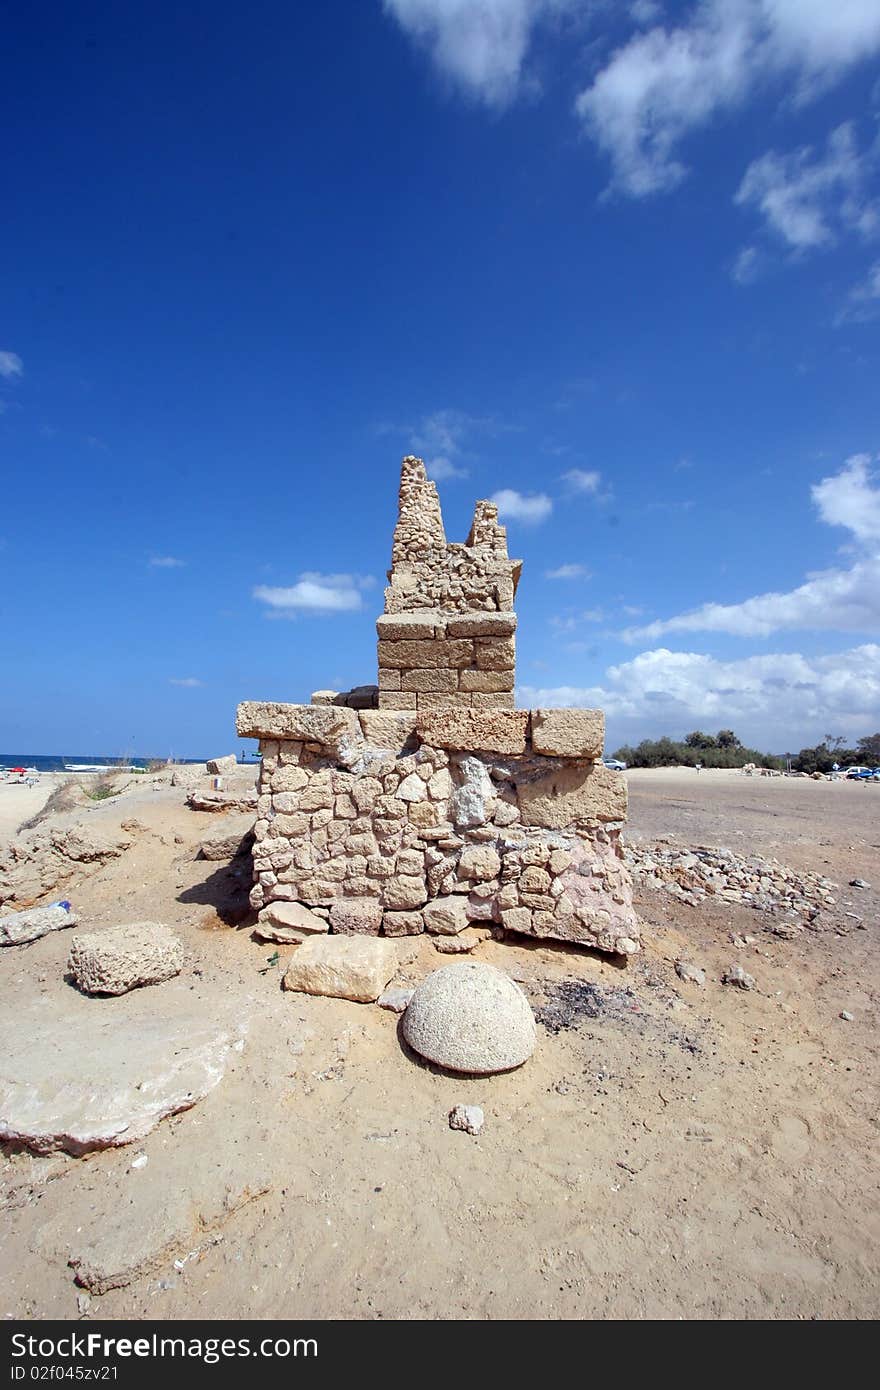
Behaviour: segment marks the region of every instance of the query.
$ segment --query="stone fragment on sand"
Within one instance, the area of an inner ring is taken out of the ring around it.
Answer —
[[[462,1131],[475,1136],[481,1132],[484,1122],[484,1112],[480,1106],[472,1105],[457,1105],[450,1111],[448,1119],[450,1130]]]
[[[605,724],[603,711],[596,709],[553,708],[531,710],[532,745],[534,753],[571,758],[596,759],[601,755],[604,740]]]
[[[706,979],[706,974],[704,970],[684,960],[676,960],[675,965],[675,969],[678,976],[684,981],[701,986],[705,985]]]
[[[246,814],[230,816],[217,824],[200,843],[199,856],[203,859],[214,861],[227,861],[249,852],[253,844],[254,837],[253,826],[254,822],[252,814]]]
[[[377,1002],[380,1007],[398,1014],[402,1014],[408,1006],[414,993],[414,988],[392,987],[388,986],[380,995]]]
[[[332,904],[330,910],[330,926],[334,932],[346,935],[378,935],[382,926],[383,909],[377,898],[368,897],[337,898]]]
[[[428,901],[423,910],[424,925],[427,932],[435,934],[453,935],[463,931],[471,925],[467,910],[467,900],[461,895],[451,895]]]
[[[67,907],[53,905],[10,914],[0,918],[0,946],[24,944],[38,939],[50,932],[78,925],[79,917]]]
[[[325,935],[329,929],[328,921],[302,904],[296,902],[274,901],[260,911],[254,933],[259,939],[286,944],[297,944],[308,936],[316,933]]]
[[[398,937],[411,936],[423,933],[425,929],[422,911],[411,911],[397,910],[395,911],[385,911],[382,918],[384,935],[390,937]]]
[[[741,965],[735,964],[722,975],[722,983],[733,985],[744,990],[752,990],[756,988],[756,978],[745,971]]]
[[[536,1043],[536,1028],[533,1013],[524,994],[508,975],[485,963],[468,961],[453,964],[435,971],[420,983],[403,1018],[403,1033],[407,1042],[420,1056],[450,1070],[474,1074],[488,1074],[509,1070],[523,1064],[533,1053]]]
[[[238,765],[238,761],[235,753],[217,758],[207,760],[206,765],[207,772],[214,775],[227,774],[235,771]]]
[[[456,935],[438,935],[434,937],[433,942],[434,949],[440,953],[453,955],[470,953],[484,940],[491,934],[490,929],[469,927]]]
[[[183,942],[167,927],[155,922],[139,922],[74,936],[71,941],[68,967],[80,989],[89,994],[119,995],[137,987],[164,982],[179,974],[184,962]]]
[[[851,1011],[846,1010],[842,1010],[839,1014],[839,1018],[844,1021],[854,1021],[854,1016]]]
[[[244,1027],[232,1028],[215,1020],[216,1004],[210,1010],[187,994],[168,1010],[140,1009],[140,1016],[97,1008],[75,995],[49,1012],[38,1000],[22,1015],[0,1017],[0,1055],[4,1059],[0,1082],[0,1140],[20,1144],[40,1154],[63,1150],[75,1155],[141,1140],[165,1117],[190,1108],[222,1080],[232,1051],[243,1047]]]
[[[376,937],[330,935],[313,937],[303,942],[293,955],[283,982],[285,989],[319,995],[327,995],[362,1002],[375,1002],[398,968],[397,953],[394,942]]]

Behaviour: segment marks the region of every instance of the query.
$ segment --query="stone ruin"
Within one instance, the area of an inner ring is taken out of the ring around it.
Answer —
[[[332,932],[395,936],[458,933],[472,924],[629,955],[639,950],[639,928],[619,839],[627,808],[626,781],[603,765],[604,715],[599,710],[514,708],[516,616],[512,608],[522,563],[508,558],[506,534],[493,503],[479,500],[466,544],[447,543],[436,486],[427,479],[423,461],[409,456],[403,462],[385,613],[377,620],[379,684],[344,693],[316,692],[310,705],[244,701],[237,710],[237,734],[259,739],[261,757],[253,863],[252,906],[267,918],[279,902],[301,903],[328,921]]]

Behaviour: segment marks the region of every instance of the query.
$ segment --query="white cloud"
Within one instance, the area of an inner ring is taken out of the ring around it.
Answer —
[[[837,316],[835,322],[837,326],[846,322],[869,322],[880,316],[880,259],[871,266],[865,279],[851,290],[846,304]]]
[[[191,676],[183,678],[169,678],[169,683],[177,687],[190,688],[201,687],[204,683],[199,679]]]
[[[568,484],[572,490],[594,496],[598,491],[601,483],[601,474],[593,469],[589,471],[575,468],[562,475],[562,481]]]
[[[23,365],[22,360],[16,353],[9,351],[0,351],[0,377],[7,379],[23,375]]]
[[[749,165],[734,199],[738,205],[752,205],[762,213],[769,228],[789,246],[802,251],[834,244],[841,231],[857,231],[870,236],[880,224],[877,205],[867,197],[866,186],[870,166],[876,158],[876,150],[863,155],[858,152],[853,124],[848,121],[830,132],[824,154],[816,155],[810,146],[785,155],[771,150]]]
[[[178,558],[165,555],[167,556],[151,556],[148,562],[151,567],[164,568],[174,568],[183,567],[186,562]]]
[[[654,23],[662,17],[662,6],[654,0],[633,0],[630,6],[630,14],[634,22],[639,25],[646,26]]]
[[[493,494],[490,500],[497,505],[501,520],[515,520],[527,524],[539,524],[550,516],[553,506],[552,499],[545,494],[526,495],[512,489],[501,489]]]
[[[361,590],[372,586],[372,578],[343,574],[323,575],[314,571],[301,574],[296,584],[286,587],[257,586],[253,590],[253,597],[267,606],[269,617],[294,617],[300,614],[327,614],[360,610],[363,605]]]
[[[469,97],[490,107],[503,108],[515,98],[521,86],[524,62],[534,29],[540,20],[550,13],[568,8],[574,0],[382,0],[385,11],[394,17],[410,38],[428,53],[434,65]]]
[[[545,572],[545,578],[552,580],[568,580],[589,578],[591,573],[584,565],[577,563],[568,563]]]
[[[834,630],[868,633],[880,632],[880,532],[880,486],[875,485],[870,472],[871,456],[863,454],[851,457],[839,473],[823,479],[810,490],[821,520],[828,524],[846,527],[865,548],[849,569],[833,568],[808,575],[804,583],[789,592],[768,592],[734,604],[705,603],[694,610],[625,631],[621,634],[625,642],[651,641],[673,632],[715,631],[737,636],[765,636],[780,630]]]
[[[812,99],[838,80],[848,68],[880,51],[880,7],[873,0],[718,0],[702,0],[692,8],[688,21],[676,28],[657,27],[637,34],[616,51],[576,102],[576,110],[591,135],[613,163],[612,187],[637,198],[674,188],[688,172],[676,151],[686,135],[724,112],[742,105],[753,91],[775,80],[788,82],[787,92],[800,103]]]
[[[811,489],[812,498],[823,521],[830,525],[842,526],[850,530],[858,539],[866,542],[880,541],[880,478],[875,487],[870,468],[872,457],[865,453],[851,456],[841,472],[823,479]]]
[[[711,728],[733,727],[743,740],[771,752],[796,749],[820,737],[831,726],[850,740],[873,731],[880,721],[880,645],[868,644],[831,655],[809,657],[796,653],[776,653],[725,662],[696,652],[672,652],[664,648],[646,651],[630,661],[609,668],[602,683],[591,687],[519,688],[517,703],[523,707],[571,705],[603,708],[618,742],[666,733],[681,736],[697,724]]]
[[[447,457],[440,455],[426,461],[426,471],[429,477],[435,481],[440,482],[468,476],[468,470],[454,463]]]
[[[738,283],[744,285],[753,283],[759,272],[760,259],[758,249],[753,246],[745,246],[738,252],[731,269],[731,276]]]

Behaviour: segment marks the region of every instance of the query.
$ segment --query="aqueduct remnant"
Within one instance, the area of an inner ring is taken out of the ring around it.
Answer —
[[[394,935],[459,932],[473,923],[630,954],[638,950],[639,930],[618,838],[626,816],[626,780],[603,765],[604,715],[596,709],[519,709],[514,708],[515,628],[514,597],[522,563],[508,557],[506,533],[491,502],[477,502],[472,529],[465,544],[447,543],[438,496],[421,460],[408,456],[402,463],[399,506],[384,613],[378,620],[379,685],[345,693],[318,692],[310,705],[246,702],[238,708],[238,735],[260,739],[261,761],[251,904],[266,915],[280,902],[301,902],[328,920],[331,931]]]

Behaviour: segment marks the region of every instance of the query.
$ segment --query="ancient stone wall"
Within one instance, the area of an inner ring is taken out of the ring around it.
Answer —
[[[409,455],[402,463],[398,520],[394,534],[384,613],[378,620],[379,708],[396,710],[449,708],[513,708],[516,616],[512,606],[522,563],[508,558],[506,530],[498,521],[497,507],[489,501],[477,501],[471,531],[465,544],[447,543],[436,485],[427,478],[423,461]]]
[[[238,733],[259,739],[262,759],[255,833],[253,906],[259,910],[276,901],[299,901],[328,916],[333,931],[397,935],[421,932],[456,933],[472,922],[628,954],[638,950],[639,930],[618,837],[626,812],[626,780],[600,763],[605,724],[600,710],[483,710],[470,707],[397,711],[248,702],[238,708]]]

